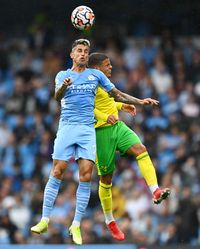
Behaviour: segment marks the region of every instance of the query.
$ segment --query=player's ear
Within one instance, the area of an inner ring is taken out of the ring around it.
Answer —
[[[73,59],[73,52],[70,53],[70,58]]]

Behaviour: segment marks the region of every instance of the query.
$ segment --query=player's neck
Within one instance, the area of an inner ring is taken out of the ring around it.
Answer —
[[[73,65],[71,69],[71,71],[78,72],[79,73],[83,72],[86,68],[86,66]]]

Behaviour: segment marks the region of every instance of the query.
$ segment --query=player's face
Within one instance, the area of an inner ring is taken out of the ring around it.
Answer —
[[[89,52],[89,47],[82,44],[80,44],[73,48],[73,49],[70,55],[71,55],[72,61],[73,59],[73,64],[77,65],[75,66],[79,66],[81,67],[86,66],[88,62]]]
[[[102,62],[100,66],[98,66],[98,69],[102,71],[108,78],[111,77],[112,70],[112,66],[110,60],[111,59],[106,58],[108,59],[106,59]]]

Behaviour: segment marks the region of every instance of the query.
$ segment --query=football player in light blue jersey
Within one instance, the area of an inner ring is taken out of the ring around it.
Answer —
[[[98,85],[106,91],[117,101],[131,104],[150,105],[157,105],[159,101],[149,98],[142,100],[131,96],[124,93],[115,88],[108,78],[100,71],[95,69],[88,69],[87,66],[89,55],[90,42],[85,39],[78,39],[72,45],[72,50],[70,54],[73,63],[72,68],[58,73],[55,80],[55,98],[61,102],[61,112],[58,130],[54,144],[53,159],[53,166],[47,183],[44,192],[44,197],[41,222],[31,228],[31,231],[39,234],[47,231],[50,214],[57,196],[62,179],[69,160],[73,157],[77,160],[79,167],[79,183],[76,194],[76,206],[75,215],[69,231],[75,244],[82,245],[82,239],[80,229],[80,223],[89,201],[91,189],[91,182],[92,172],[96,156],[96,140],[94,124],[95,123],[94,114],[94,101],[96,92]]]
[[[66,120],[73,124],[81,124],[90,125],[95,123],[94,114],[94,97],[96,94],[96,90],[99,85],[104,88],[108,93],[114,86],[106,76],[99,70],[86,68],[81,74],[71,69],[64,71],[59,72],[56,77],[56,89],[59,89],[62,85],[65,78],[70,78],[71,82],[73,82],[68,88],[65,94],[61,100],[61,120]]]

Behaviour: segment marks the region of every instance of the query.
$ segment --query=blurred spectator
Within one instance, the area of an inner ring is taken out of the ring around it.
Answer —
[[[143,193],[142,189],[136,186],[134,186],[136,187],[132,190],[128,199],[126,202],[126,204],[125,208],[129,216],[130,216],[132,220],[133,226],[137,224],[140,220],[144,213],[145,213],[149,210],[150,206],[150,203],[148,197]],[[137,228],[138,230],[138,226],[136,226]]]
[[[172,78],[166,67],[165,63],[162,61],[157,57],[155,60],[155,68],[154,66],[151,72],[151,75],[152,81],[157,93],[159,94],[164,93],[166,93],[167,90],[172,87]]]
[[[125,66],[128,70],[131,70],[136,68],[141,58],[141,52],[139,46],[139,44],[137,43],[133,43],[133,42],[129,44],[130,45],[126,47],[123,53],[123,55]]]
[[[32,24],[29,29],[29,46],[31,49],[35,49],[38,50],[48,48],[52,45],[53,41],[54,35],[52,27],[52,15],[50,5],[44,5],[41,10],[36,14]]]
[[[199,72],[200,66],[200,50],[198,50],[196,49],[193,54],[192,60],[192,64],[190,65],[189,72],[189,78],[193,83],[194,84],[195,84],[200,81],[200,70]]]
[[[157,49],[158,49],[154,43],[152,38],[150,37],[148,37],[145,39],[145,43],[143,48],[141,48],[142,59],[143,58],[145,62],[145,63],[148,67],[148,68],[152,66],[154,60],[157,53]]]
[[[177,217],[177,231],[178,241],[181,242],[195,244],[197,243],[198,231],[199,224],[198,219],[197,212],[198,208],[195,204],[193,200],[192,198],[191,200],[192,195],[191,188],[186,186],[187,187],[184,187],[181,193],[182,194],[181,199],[179,204],[179,208],[176,213],[179,217]],[[184,217],[184,219],[180,219],[180,217]]]
[[[7,215],[6,211],[5,211],[0,214],[0,244],[15,244],[17,241],[16,234],[18,230],[17,226],[11,221],[8,214]]]

